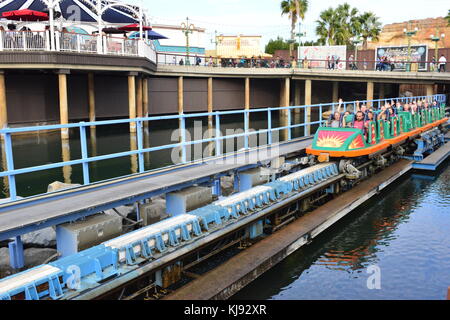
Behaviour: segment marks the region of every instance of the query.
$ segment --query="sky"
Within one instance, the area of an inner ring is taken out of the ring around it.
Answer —
[[[214,32],[227,35],[239,34],[248,35],[262,35],[262,45],[266,44],[270,39],[274,39],[279,35],[286,39],[290,37],[290,22],[287,16],[281,16],[280,6],[281,0],[193,0],[189,1],[183,0],[160,1],[146,0],[125,0],[126,2],[137,3],[143,2],[153,24],[171,24],[178,25],[188,17],[194,25],[206,29],[206,49],[211,49],[215,46],[211,42],[214,38]],[[302,38],[303,41],[315,39],[315,22],[319,17],[320,13],[330,7],[336,8],[340,4],[346,2],[355,7],[361,12],[371,11],[379,17],[383,25],[415,19],[432,18],[446,15],[450,7],[450,0],[320,0],[309,0],[309,8],[302,23],[302,32],[306,32],[306,38]]]

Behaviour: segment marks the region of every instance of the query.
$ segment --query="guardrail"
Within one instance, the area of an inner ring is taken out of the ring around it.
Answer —
[[[225,58],[209,57],[202,55],[192,55],[165,53],[157,52],[157,63],[161,65],[197,66],[231,68],[288,68],[309,69],[336,70],[389,71],[426,72],[424,71],[435,72],[450,72],[450,62],[444,63],[445,67],[441,68],[441,63],[432,61],[393,61],[384,62],[377,60],[340,60],[335,61],[331,60],[310,59],[290,60],[288,61],[283,59],[255,57],[251,58]]]
[[[82,34],[69,32],[62,32],[56,31],[54,39],[55,41],[54,47],[57,52],[70,52],[92,54],[119,55],[124,56],[137,56],[144,57],[156,63],[156,50],[152,42],[139,39],[133,39],[116,37],[99,35]],[[50,31],[0,31],[0,51],[51,51]]]
[[[19,175],[69,166],[82,165],[83,177],[83,185],[91,184],[89,169],[89,165],[93,162],[129,156],[138,156],[138,173],[145,173],[144,160],[144,154],[156,151],[178,148],[181,154],[180,162],[184,164],[191,162],[187,160],[187,147],[205,143],[215,143],[215,156],[223,155],[223,143],[225,139],[243,138],[245,151],[250,149],[249,141],[253,135],[267,134],[267,145],[271,145],[276,142],[273,138],[274,134],[283,130],[287,131],[286,141],[292,141],[292,129],[304,127],[304,134],[305,138],[308,132],[306,128],[315,125],[321,126],[326,120],[323,119],[323,112],[334,111],[339,103],[329,103],[304,106],[295,106],[244,110],[174,115],[143,118],[78,123],[63,125],[15,128],[7,128],[0,131],[3,136],[7,171],[0,171],[0,177],[7,177],[9,182],[9,200],[14,202],[17,198],[17,193],[15,177]],[[36,132],[51,130],[72,129],[78,129],[80,133],[81,159],[19,169],[15,169],[12,142],[12,135],[17,133]],[[87,128],[118,124],[135,124],[137,131],[137,149],[129,151],[92,157],[88,156]],[[144,148],[143,129],[145,122],[163,121],[167,120],[179,120],[180,138],[178,143],[171,144],[148,148]],[[186,120],[192,118],[202,118],[200,117],[215,118],[214,129],[215,134],[211,138],[192,141],[188,141],[186,133]],[[432,96],[406,97],[387,99],[356,101],[342,103],[345,111],[351,105],[354,109],[358,102],[362,104],[370,104],[375,108],[379,107],[387,102],[411,102],[415,100],[422,100],[443,102],[447,101],[445,95],[436,95]],[[228,115],[242,115],[244,122],[243,134],[224,135],[221,131],[221,119]],[[267,113],[267,129],[252,131],[250,127],[250,117],[251,113]],[[273,127],[272,112],[285,112],[285,119],[281,127]],[[304,112],[304,123],[293,123],[293,112]],[[318,121],[308,122],[308,115],[315,109],[318,113]]]

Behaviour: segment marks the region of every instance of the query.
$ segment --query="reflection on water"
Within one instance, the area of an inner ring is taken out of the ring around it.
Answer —
[[[450,282],[450,186],[448,182],[450,178],[450,168],[447,163],[436,178],[414,175],[403,179],[377,197],[371,200],[313,241],[311,245],[300,249],[233,297],[233,299],[290,299],[294,300],[311,299],[444,299]],[[381,270],[381,290],[368,290],[367,281],[371,274],[367,273],[368,266],[377,265]]]
[[[65,161],[81,159],[80,135],[77,129],[70,131],[70,141],[61,141],[60,132],[42,133],[29,135],[13,136],[14,165],[16,169],[43,165]],[[137,139],[136,134],[129,134],[129,125],[121,125],[101,126],[87,131],[88,139],[88,151],[90,158],[114,153],[125,152],[137,149]],[[16,177],[17,191],[19,196],[28,196],[45,193],[49,184],[55,181],[83,184],[83,173],[81,164],[75,166],[66,166],[62,168],[20,175]],[[90,182],[96,182],[139,172],[137,155],[90,163]],[[148,148],[178,143],[178,137],[173,136],[174,130],[178,129],[178,120],[166,120],[148,123],[143,129],[144,147]],[[172,157],[173,149],[168,149],[144,154],[145,170],[152,170],[174,164]],[[208,128],[213,128],[212,132],[215,136],[215,117],[209,123],[207,117],[186,119],[186,127],[193,140],[196,134],[195,130],[199,130],[201,138],[209,138]],[[224,134],[229,130],[244,129],[244,115],[226,115],[221,117],[221,130]],[[211,142],[208,147],[207,143],[187,148],[187,160],[195,160],[215,152],[215,143]],[[250,127],[255,130],[268,129],[267,112],[250,113]],[[223,151],[236,151],[244,146],[243,137],[233,139],[225,139],[222,144]],[[8,197],[8,180],[5,178],[0,180],[0,198]],[[263,135],[250,146],[267,145],[267,135]],[[278,112],[272,112],[272,127],[278,127],[280,122]],[[3,145],[2,147],[1,162],[3,171],[7,170]],[[194,129],[195,123],[200,124],[200,128]],[[293,137],[297,136],[297,128],[293,133]]]

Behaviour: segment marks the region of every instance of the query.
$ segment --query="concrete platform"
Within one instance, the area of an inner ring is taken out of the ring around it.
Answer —
[[[278,232],[260,241],[215,269],[207,273],[200,278],[193,281],[165,298],[167,300],[207,300],[212,299],[219,300],[228,299],[242,288],[324,231],[329,227],[363,203],[378,193],[412,168],[412,161],[405,160],[400,161],[371,178],[363,182],[352,190],[343,194],[312,212],[302,217]]]
[[[446,144],[420,162],[417,162],[413,164],[413,168],[419,170],[436,171],[440,164],[441,164],[447,159],[450,154],[450,144],[448,141]]]

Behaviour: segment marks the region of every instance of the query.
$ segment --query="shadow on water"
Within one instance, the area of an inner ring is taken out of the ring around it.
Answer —
[[[288,300],[325,299],[444,299],[450,282],[448,276],[450,272],[450,212],[450,186],[448,182],[450,177],[450,169],[448,160],[434,176],[413,174],[403,177],[381,194],[370,200],[315,239],[309,246],[300,249],[263,275],[234,296],[232,300],[251,299],[284,299]],[[381,290],[368,290],[369,267],[376,265],[381,269]]]

